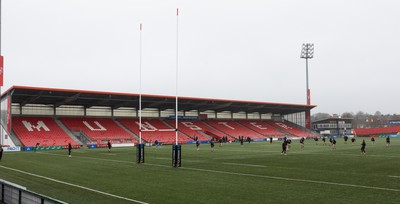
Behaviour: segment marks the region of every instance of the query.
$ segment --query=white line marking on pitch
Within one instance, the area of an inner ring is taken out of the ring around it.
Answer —
[[[395,189],[379,187],[368,186],[352,184],[338,183],[322,181],[309,180],[301,179],[290,178],[271,176],[261,175],[242,173],[230,172],[214,170],[202,169],[186,167],[179,167],[183,169],[184,169],[207,172],[225,174],[232,175],[247,176],[252,177],[263,178],[279,180],[291,181],[309,183],[324,184],[328,185],[332,185],[349,187],[362,188],[378,190],[391,191],[400,192],[400,189]]]
[[[116,195],[93,189],[86,187],[58,180],[43,176],[31,173],[16,169],[0,165],[0,168],[2,168],[10,170],[24,174],[40,178],[55,182],[79,188],[97,193],[109,196],[120,199],[137,203],[145,204],[149,204],[148,203],[132,199]]]
[[[224,164],[231,165],[242,166],[253,167],[268,168],[268,166],[260,165],[246,164],[231,163],[222,163]]]
[[[197,171],[207,172],[223,174],[234,175],[262,178],[280,180],[291,181],[309,183],[323,184],[327,185],[344,186],[348,187],[361,188],[379,190],[389,191],[400,192],[400,189],[395,189],[379,187],[369,186],[360,185],[352,184],[338,183],[322,181],[309,180],[301,179],[290,178],[271,176],[261,175],[242,173],[231,172],[214,170],[203,169],[186,167],[180,167],[180,169],[183,169]],[[102,160],[115,162],[126,163],[130,163],[134,164],[134,162],[121,161],[119,160],[105,159],[89,157],[84,157],[80,156],[80,158],[84,158],[96,160]],[[164,167],[167,168],[172,168],[171,166],[167,165],[156,164],[144,163],[143,165]],[[50,154],[52,153],[48,153],[46,154]],[[55,155],[57,154],[52,154]]]
[[[87,152],[81,151],[74,151],[74,153],[85,154]]]
[[[235,163],[227,163],[223,162],[222,164],[227,165],[244,166],[248,167],[265,168],[278,168],[283,169],[296,170],[294,169],[305,170],[301,168],[288,167],[274,166],[258,165],[251,164]]]
[[[162,160],[171,160],[171,158],[161,157],[155,157],[155,159]]]
[[[109,155],[114,156],[118,154],[108,153],[100,153],[104,155]]]
[[[390,175],[387,177],[395,178],[399,178],[400,180],[400,176],[394,176]]]

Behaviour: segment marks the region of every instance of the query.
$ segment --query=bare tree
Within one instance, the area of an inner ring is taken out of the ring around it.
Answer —
[[[316,113],[312,115],[311,120],[314,121],[322,120],[323,119],[327,119],[331,117],[330,114],[326,113]]]
[[[340,116],[343,118],[354,118],[354,114],[350,112],[345,112]]]

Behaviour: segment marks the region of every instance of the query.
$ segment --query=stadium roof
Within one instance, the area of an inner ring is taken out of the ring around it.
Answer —
[[[36,104],[53,105],[57,107],[64,105],[77,105],[89,108],[95,106],[104,106],[116,109],[121,107],[138,108],[139,104],[139,94],[110,92],[79,90],[51,88],[20,86],[13,86],[0,96],[3,97],[11,95],[12,99],[12,103],[18,103],[23,106],[27,104]],[[184,111],[197,110],[201,111],[212,110],[219,112],[225,111],[238,112],[244,111],[249,113],[254,112],[280,114],[288,114],[307,111],[317,106],[314,105],[294,104],[248,101],[222,99],[200,98],[187,97],[179,96],[179,110]],[[142,108],[157,108],[161,110],[171,109],[175,109],[175,96],[154,95],[142,94]]]

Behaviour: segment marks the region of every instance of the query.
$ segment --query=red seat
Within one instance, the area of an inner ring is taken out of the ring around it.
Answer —
[[[248,128],[260,133],[265,136],[270,137],[281,137],[285,135],[285,134],[279,131],[273,126],[264,121],[256,120],[238,120],[237,122]]]
[[[208,124],[218,130],[238,139],[239,139],[239,136],[249,137],[253,139],[256,138],[265,138],[265,136],[236,122],[237,121],[229,120],[210,120],[208,121],[204,121]]]
[[[152,141],[153,142],[156,140],[165,144],[172,144],[176,143],[176,134],[174,130],[176,128],[171,128],[162,121],[158,119],[142,119],[142,139],[148,142]],[[131,131],[137,135],[139,135],[139,119],[135,118],[136,119],[130,118],[119,118],[118,121]],[[188,141],[192,140],[181,133],[178,133],[178,143],[185,143]]]
[[[136,141],[134,137],[127,132],[110,118],[71,118],[62,118],[60,119],[65,125],[68,128],[72,131],[81,131],[91,140],[95,140],[99,143],[105,140],[111,140],[114,142],[123,143],[127,142],[127,143]]]
[[[386,134],[395,134],[399,132],[400,132],[400,126],[391,126],[389,127],[368,128],[362,128],[356,129],[355,127],[354,131],[356,135],[369,135]]]
[[[266,122],[274,127],[282,130],[289,133],[294,135],[298,137],[315,137],[315,135],[302,130],[295,127],[287,123],[276,121],[269,120],[271,121],[266,121]]]
[[[79,146],[79,144],[72,139],[55,121],[52,117],[20,117],[14,116],[12,120],[12,125],[13,130],[16,135],[21,141],[23,145],[32,147],[36,145],[36,143],[40,143],[40,146],[62,146],[67,145],[70,141],[72,146]]]
[[[209,140],[212,138],[202,135],[204,134],[208,131],[214,131],[209,127],[205,125],[205,124],[200,121],[197,121],[191,120],[189,121],[178,121],[178,129],[183,133],[193,138],[195,135],[198,139],[199,140]],[[174,127],[175,125],[175,120],[167,120],[166,122],[172,126]],[[221,133],[217,132],[218,136],[222,136]]]

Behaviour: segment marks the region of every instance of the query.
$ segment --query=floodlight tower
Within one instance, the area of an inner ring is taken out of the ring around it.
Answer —
[[[307,105],[310,105],[310,90],[309,86],[308,67],[308,59],[312,59],[314,55],[314,44],[310,43],[303,43],[302,47],[301,54],[300,58],[306,59],[306,97]],[[310,114],[310,110],[309,110],[307,111],[306,112],[306,128],[309,129],[311,128]]]

